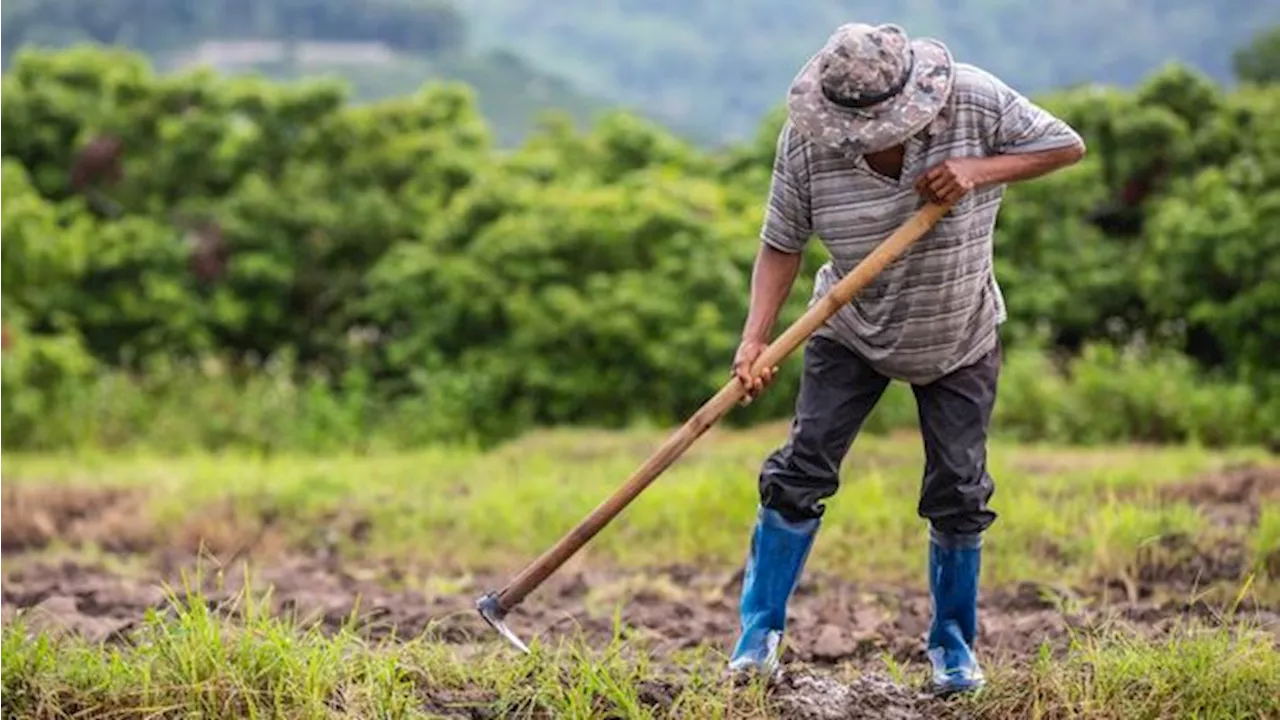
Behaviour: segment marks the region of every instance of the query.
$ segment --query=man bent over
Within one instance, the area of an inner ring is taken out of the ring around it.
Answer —
[[[954,61],[946,45],[933,39],[911,39],[900,26],[841,25],[796,76],[788,94],[789,117],[779,134],[759,253],[753,271],[749,314],[733,370],[753,398],[773,379],[773,369],[753,378],[749,369],[765,346],[801,264],[801,251],[815,234],[831,256],[817,274],[813,298],[820,297],[928,200],[955,204],[936,226],[837,313],[805,344],[802,377],[789,438],[765,461],[759,477],[759,507],[746,564],[740,607],[740,630],[729,668],[774,671],[789,601],[821,520],[825,501],[837,491],[840,466],[864,420],[893,378],[912,384],[926,456],[918,514],[929,522],[929,585],[933,603],[927,646],[937,692],[976,690],[985,680],[974,653],[982,535],[997,517],[988,507],[994,484],[986,465],[987,434],[1001,361],[998,327],[1007,317],[992,266],[992,234],[1005,186],[1071,165],[1084,156],[1084,142],[1073,129],[981,68]]]

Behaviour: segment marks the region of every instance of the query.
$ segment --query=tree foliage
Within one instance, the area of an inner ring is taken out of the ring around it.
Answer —
[[[159,77],[131,53],[86,50],[23,54],[3,80],[3,319],[13,338],[4,372],[5,428],[28,427],[71,381],[110,367],[144,374],[171,363],[218,361],[251,377],[272,357],[326,383],[357,382],[386,400],[426,397],[484,433],[500,434],[535,423],[669,421],[685,417],[722,384],[745,316],[750,273],[779,114],[770,115],[755,140],[719,153],[704,152],[635,114],[614,112],[583,134],[564,120],[551,121],[514,152],[499,152],[466,88],[433,85],[412,96],[363,105],[346,104],[341,88],[322,83],[286,85],[200,73]],[[997,233],[997,275],[1011,310],[1006,336],[1013,349],[1042,343],[1072,354],[1100,341],[1142,343],[1182,353],[1201,370],[1248,383],[1262,400],[1280,396],[1280,294],[1273,280],[1280,272],[1280,88],[1259,85],[1228,91],[1176,65],[1151,76],[1134,92],[1079,88],[1040,99],[1080,129],[1092,149],[1084,163],[1010,190]],[[789,411],[797,364],[789,363],[775,391],[734,419],[779,417]],[[804,272],[778,328],[803,312],[822,250],[812,242]],[[1128,217],[1123,227],[1100,219],[1110,213]]]
[[[241,60],[221,70],[257,74],[283,81],[336,77],[352,86],[354,101],[376,100],[415,92],[423,83],[444,79],[463,82],[475,89],[481,110],[495,127],[496,139],[507,146],[518,142],[543,113],[555,109],[584,122],[601,104],[558,76],[548,74],[512,52],[501,50],[476,51],[468,43],[468,25],[459,8],[444,0],[134,0],[12,0],[3,9],[3,61],[6,68],[22,49],[64,49],[84,44],[125,48],[145,53],[158,68],[183,70],[193,59],[188,55],[205,41],[278,41],[280,51],[278,59]],[[312,43],[380,43],[390,52],[387,57],[363,64],[312,52],[304,62],[292,54],[292,44]]]
[[[1244,81],[1263,84],[1280,82],[1280,24],[1259,32],[1249,44],[1236,50],[1232,57],[1234,71],[1238,78]]]

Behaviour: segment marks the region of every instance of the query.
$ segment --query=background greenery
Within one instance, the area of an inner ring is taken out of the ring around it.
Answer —
[[[0,431],[7,454],[5,556],[31,586],[2,632],[4,714],[116,714],[181,708],[217,717],[283,712],[397,716],[440,709],[441,698],[475,702],[477,712],[520,706],[562,714],[653,710],[655,691],[696,716],[767,716],[767,709],[717,683],[723,659],[685,612],[733,589],[714,568],[738,561],[756,497],[749,478],[783,424],[708,437],[594,542],[582,604],[600,609],[646,595],[675,610],[701,648],[670,663],[625,636],[629,653],[591,651],[578,639],[514,665],[504,652],[432,637],[374,643],[346,630],[327,637],[231,598],[241,617],[214,615],[225,604],[196,593],[142,616],[126,590],[154,570],[172,577],[185,555],[308,572],[293,595],[320,601],[338,572],[432,599],[434,617],[547,543],[578,519],[723,382],[741,323],[780,112],[771,99],[836,15],[835,5],[723,4],[714,16],[699,3],[567,3],[572,32],[513,2],[449,6],[423,0],[13,1],[4,10],[5,71],[0,105],[3,356]],[[916,1],[894,6],[915,32],[934,28],[1075,124],[1090,144],[1083,164],[1011,190],[997,233],[997,272],[1010,304],[992,472],[1019,479],[1002,492],[990,574],[1020,609],[999,622],[1019,633],[1076,638],[1065,651],[991,663],[992,687],[971,708],[978,717],[1233,717],[1272,710],[1280,673],[1271,630],[1254,632],[1246,615],[1275,608],[1280,567],[1280,513],[1268,496],[1265,448],[1121,447],[1126,441],[1280,446],[1280,27],[1246,46],[1232,40],[1267,11],[1260,3],[1219,4],[1225,21],[1182,3],[1036,6],[983,1],[981,16]],[[849,461],[863,502],[833,504],[815,564],[848,582],[924,592],[915,490],[921,452],[917,434],[862,439]],[[395,55],[383,64],[281,62],[226,75],[184,72],[182,53],[207,38],[382,43]],[[31,624],[61,600],[83,617],[136,611],[138,642],[104,646]],[[727,419],[738,426],[788,417],[800,365],[794,357],[771,392]],[[1125,587],[1141,598],[1117,627],[1076,615],[1094,592]],[[911,390],[895,384],[869,422],[870,434],[914,427]],[[824,251],[815,242],[781,322],[801,313]],[[703,583],[608,571],[672,563],[708,570]],[[895,682],[913,684],[924,669],[885,658]],[[634,426],[624,433],[533,429],[563,425]],[[346,77],[351,87],[309,82],[320,71]],[[1040,580],[1046,605],[1023,605]],[[466,447],[528,434],[494,450]],[[87,39],[132,50],[70,47]],[[535,126],[538,107],[564,111]],[[1066,87],[1086,78],[1116,85]]]
[[[478,50],[471,47],[468,21],[458,8],[443,0],[80,0],[12,0],[3,9],[3,61],[7,68],[21,48],[63,48],[86,43],[123,47],[145,53],[161,71],[182,71],[196,61],[190,56],[203,42],[278,41],[287,44],[281,59],[235,62],[226,57],[214,65],[227,72],[257,74],[283,81],[323,76],[341,79],[352,87],[352,100],[367,101],[410,93],[424,83],[445,79],[463,82],[476,89],[479,108],[494,124],[498,142],[512,145],[530,131],[540,114],[553,110],[569,114],[581,123],[604,106],[563,79],[533,66],[520,56],[502,48]],[[309,61],[288,53],[288,43],[381,43],[389,53],[384,60],[364,62],[335,56],[327,61]]]
[[[736,142],[753,136],[762,116],[782,101],[788,81],[837,24],[854,20],[901,23],[913,34],[944,38],[959,59],[986,66],[1025,93],[1041,93],[1088,82],[1131,87],[1171,60],[1182,63],[1221,83],[1231,82],[1240,66],[1233,53],[1260,29],[1280,22],[1280,5],[1252,0],[1169,0],[1157,3],[1134,0],[1081,0],[1069,3],[991,0],[962,3],[924,0],[857,2],[838,0],[802,3],[756,0],[727,3],[704,0],[561,0],[552,12],[533,0],[155,0],[12,0],[3,9],[3,58],[6,68],[20,46],[63,46],[88,41],[142,50],[165,71],[184,67],[186,53],[207,40],[263,40],[385,43],[395,57],[373,66],[341,61],[316,66],[290,59],[240,68],[281,79],[320,74],[340,76],[355,85],[355,99],[368,100],[411,92],[427,80],[452,79],[472,84],[502,146],[518,144],[547,109],[566,110],[582,125],[610,107],[623,106],[705,146]]]
[[[270,448],[502,438],[536,425],[680,422],[723,383],[746,309],[748,281],[779,115],[772,112],[749,141],[712,153],[633,113],[611,112],[584,133],[553,119],[515,149],[501,151],[466,86],[432,85],[413,95],[351,105],[340,86],[189,73],[156,75],[138,54],[85,48],[17,56],[3,80],[3,314],[8,344],[3,371],[4,447],[149,444],[174,449],[248,443]],[[1084,133],[1092,151],[1083,163],[1051,177],[1013,188],[998,225],[997,274],[1010,302],[1009,365],[996,424],[1002,432],[1026,438],[1280,443],[1280,233],[1280,90],[1266,82],[1227,88],[1188,68],[1172,66],[1150,75],[1134,90],[1078,88],[1039,97]],[[776,388],[731,423],[787,416],[799,362],[790,362]],[[915,421],[908,391],[897,387],[878,413],[873,428],[907,427]],[[822,250],[815,242],[782,324],[802,312]],[[1248,53],[1266,75],[1272,33]],[[1145,200],[1131,192],[1136,178],[1150,180]]]

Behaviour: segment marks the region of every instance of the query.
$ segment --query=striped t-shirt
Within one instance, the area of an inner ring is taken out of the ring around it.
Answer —
[[[778,138],[769,198],[761,233],[762,241],[783,252],[798,253],[815,234],[832,258],[818,271],[811,301],[817,300],[919,208],[924,201],[913,187],[917,177],[947,158],[1049,150],[1084,143],[1072,128],[989,73],[972,65],[958,63],[952,95],[936,122],[906,143],[900,180],[874,172],[861,156],[851,156],[810,143],[786,122]],[[817,332],[845,344],[885,376],[923,385],[982,357],[996,345],[997,326],[1006,319],[1005,303],[993,272],[992,237],[1004,185],[972,190],[929,232],[871,282]]]

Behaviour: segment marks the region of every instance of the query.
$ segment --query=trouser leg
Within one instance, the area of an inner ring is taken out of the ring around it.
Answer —
[[[795,522],[820,518],[824,511],[823,502],[838,490],[840,466],[861,426],[887,387],[889,379],[874,370],[856,354],[834,341],[823,337],[814,337],[806,346],[803,373],[789,436],[785,443],[765,460],[759,478],[760,504]]]
[[[987,435],[996,393],[1001,355],[998,347],[987,356],[928,385],[915,387],[926,461],[918,509],[919,515],[929,521],[929,582],[933,614],[927,642],[935,689],[943,693],[977,689],[985,682],[974,652],[977,630],[977,603],[983,532],[995,521],[996,515],[987,505],[994,491],[994,482],[987,468]]]
[[[869,367],[855,354],[832,340],[816,336],[806,345],[803,374],[789,439],[765,461],[759,479],[760,503],[745,568],[740,606],[740,633],[730,665],[733,670],[755,668],[770,674],[777,665],[779,644],[785,625],[787,606],[813,542],[824,509],[821,502],[836,492],[840,465],[860,427],[889,382]]]

